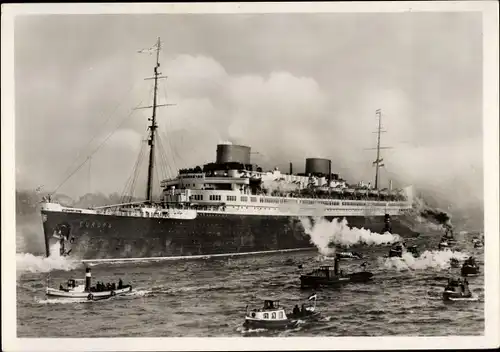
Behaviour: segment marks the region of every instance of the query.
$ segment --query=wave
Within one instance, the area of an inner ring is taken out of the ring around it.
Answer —
[[[51,248],[52,255],[48,257],[42,256],[36,256],[30,253],[16,253],[16,271],[18,274],[27,272],[34,273],[43,273],[58,270],[68,271],[73,270],[81,266],[83,264],[79,260],[67,257],[61,257],[59,254],[60,243],[55,243]]]
[[[310,235],[311,241],[318,249],[320,253],[325,256],[333,256],[335,253],[335,248],[330,248],[331,244],[347,246],[348,247],[357,244],[376,245],[389,244],[402,240],[399,235],[387,232],[383,234],[378,233],[362,228],[350,228],[346,219],[339,220],[335,219],[331,221],[324,218],[314,218],[314,225],[308,217],[299,218],[306,233]]]
[[[430,268],[432,269],[443,270],[450,268],[450,261],[453,257],[459,260],[464,260],[470,256],[469,254],[450,250],[446,250],[442,251],[424,251],[420,256],[416,258],[410,253],[404,253],[402,257],[383,258],[383,266],[388,269],[395,269],[400,271],[405,270],[420,270]]]

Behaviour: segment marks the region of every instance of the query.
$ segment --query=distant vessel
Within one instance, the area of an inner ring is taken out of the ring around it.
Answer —
[[[466,276],[475,276],[479,274],[480,270],[478,265],[473,257],[469,257],[469,258],[465,260],[462,266],[461,271],[461,275],[465,277]]]
[[[473,296],[470,290],[468,284],[468,282],[465,278],[463,281],[459,279],[457,280],[453,279],[449,279],[446,287],[443,293],[443,298],[445,301],[462,300],[470,300]]]
[[[248,254],[273,251],[293,251],[314,248],[302,225],[301,219],[323,217],[329,220],[346,218],[349,226],[369,229],[375,232],[409,232],[408,228],[398,220],[412,210],[412,187],[397,190],[390,188],[379,189],[379,168],[384,165],[380,153],[381,111],[377,110],[379,121],[375,178],[375,184],[349,184],[331,170],[331,160],[319,158],[307,158],[305,164],[305,174],[295,174],[290,163],[290,173],[281,173],[276,167],[273,171],[265,172],[250,161],[251,147],[226,143],[217,144],[216,162],[179,171],[177,177],[161,181],[162,194],[159,200],[153,199],[154,169],[158,127],[156,117],[158,81],[162,77],[159,71],[160,38],[155,46],[156,64],[154,70],[154,95],[148,135],[149,156],[146,195],[145,200],[92,208],[77,208],[64,206],[46,197],[41,210],[47,256],[51,255],[53,244],[59,242],[59,254],[73,256],[84,259],[160,258],[164,257]]]

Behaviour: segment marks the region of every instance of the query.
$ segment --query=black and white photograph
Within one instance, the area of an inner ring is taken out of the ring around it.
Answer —
[[[9,330],[5,351],[135,350],[328,349],[438,347],[443,348],[498,347],[499,296],[498,61],[498,3],[490,1],[426,2],[379,2],[284,3],[18,4],[2,6],[2,327]]]

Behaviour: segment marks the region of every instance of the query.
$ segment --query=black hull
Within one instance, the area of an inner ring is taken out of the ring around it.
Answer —
[[[478,267],[464,266],[461,270],[461,275],[465,277],[468,276],[473,276],[478,275],[480,271]]]
[[[180,220],[156,218],[127,217],[121,216],[61,212],[42,210],[43,224],[47,256],[51,255],[51,247],[60,240],[53,236],[58,233],[65,235],[60,254],[68,253],[72,257],[83,259],[114,259],[216,255],[314,248],[299,219],[294,217],[276,216],[199,214],[194,220]],[[383,217],[363,217],[347,217],[348,224],[352,227],[369,229],[375,232],[382,232],[385,226]],[[400,234],[408,233],[409,229],[398,222],[397,217],[392,217],[392,232]],[[331,221],[334,217],[326,217]]]
[[[373,274],[369,272],[360,272],[329,278],[330,279],[315,276],[303,275],[300,277],[301,283],[301,288],[309,288],[330,287],[334,287],[350,283],[363,283],[371,281],[373,277]]]

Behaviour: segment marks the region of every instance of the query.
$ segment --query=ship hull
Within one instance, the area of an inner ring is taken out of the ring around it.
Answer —
[[[189,220],[133,217],[95,214],[87,214],[42,210],[43,225],[47,257],[53,254],[53,245],[59,242],[61,246],[59,254],[88,260],[97,259],[115,259],[218,255],[305,249],[314,248],[298,217],[276,216],[235,215],[199,213],[195,219]],[[381,233],[384,228],[384,217],[369,217],[355,216],[346,218],[350,227],[362,228]],[[398,222],[396,215],[392,219],[392,232],[401,234],[409,230]],[[335,217],[325,217],[330,221]]]

